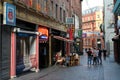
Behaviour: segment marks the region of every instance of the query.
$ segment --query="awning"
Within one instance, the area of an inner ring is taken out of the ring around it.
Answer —
[[[120,0],[117,0],[114,6],[113,11],[114,14],[118,14],[120,11]]]
[[[117,35],[113,37],[112,40],[113,41],[119,41],[120,40],[119,36],[120,38],[120,35]]]
[[[32,34],[24,33],[17,33],[17,36],[21,37],[25,37],[36,36],[36,34]]]
[[[74,42],[74,41],[60,36],[53,36],[53,38],[64,41],[69,42]]]
[[[33,31],[23,30],[19,28],[15,28],[14,27],[13,32],[19,33],[30,34],[41,35],[41,33],[39,32]]]

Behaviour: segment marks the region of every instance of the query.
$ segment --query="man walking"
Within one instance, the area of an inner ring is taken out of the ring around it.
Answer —
[[[103,49],[103,57],[105,61],[106,59],[106,54],[107,50],[105,49]]]
[[[102,64],[102,51],[99,47],[98,51],[99,50],[98,54],[99,64]]]
[[[92,52],[90,48],[89,49],[87,52],[88,58],[88,63],[87,61],[88,65],[91,65],[92,57]]]

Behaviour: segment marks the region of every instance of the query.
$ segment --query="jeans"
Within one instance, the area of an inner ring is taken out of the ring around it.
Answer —
[[[92,60],[92,56],[88,56],[88,64],[91,64]]]

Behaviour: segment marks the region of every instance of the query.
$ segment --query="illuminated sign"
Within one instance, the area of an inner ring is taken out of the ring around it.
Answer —
[[[87,33],[82,33],[82,38],[86,38],[87,37]]]
[[[38,32],[42,33],[41,34],[39,38],[42,39],[48,39],[48,29],[44,27],[39,26],[41,27],[38,28]]]
[[[16,26],[16,7],[13,5],[6,2],[4,2],[4,13],[3,20],[3,24],[7,25]]]
[[[42,35],[38,38],[43,39],[48,39],[48,37],[47,36],[43,34],[44,35]]]

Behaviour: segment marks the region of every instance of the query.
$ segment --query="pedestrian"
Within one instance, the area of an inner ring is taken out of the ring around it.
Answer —
[[[85,53],[87,53],[87,48],[85,48]]]
[[[92,57],[92,52],[90,48],[89,49],[87,52],[88,59],[87,64],[90,65],[91,65]]]
[[[75,65],[78,65],[79,63],[79,56],[76,52],[74,57],[75,61]]]
[[[99,50],[98,54],[99,64],[102,64],[102,51],[99,47],[98,51]]]
[[[70,60],[70,56],[66,54],[65,55],[65,66],[69,66]]]
[[[106,59],[106,58],[107,54],[106,56],[107,50],[105,49],[103,49],[103,57],[105,61]]]
[[[93,50],[93,65],[95,65],[99,63],[98,58],[98,51],[95,47]]]
[[[61,64],[64,68],[65,66],[65,61],[66,63],[65,58],[66,57],[62,57],[62,60]]]

